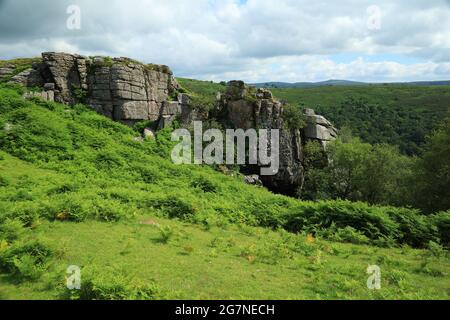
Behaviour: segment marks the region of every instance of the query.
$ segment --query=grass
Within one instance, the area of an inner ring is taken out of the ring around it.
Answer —
[[[215,97],[218,92],[224,92],[226,88],[225,83],[217,83],[210,81],[203,81],[191,79],[183,78],[177,78],[177,80],[182,87],[193,93],[205,96],[211,97]]]
[[[254,260],[242,254],[242,247],[261,246],[269,239],[275,243],[284,241],[279,233],[260,228],[253,228],[245,233],[235,226],[225,230],[215,227],[207,231],[198,226],[152,216],[146,216],[127,223],[104,223],[93,221],[80,223],[60,222],[46,222],[34,231],[36,237],[65,253],[54,264],[51,274],[35,282],[14,283],[6,276],[0,277],[0,291],[3,299],[57,299],[64,293],[64,271],[70,265],[79,265],[82,269],[94,265],[107,272],[108,268],[123,270],[135,280],[147,283],[154,281],[167,298],[188,299],[449,299],[450,281],[447,274],[450,264],[445,258],[429,258],[427,266],[434,271],[426,272],[422,266],[425,260],[423,251],[408,249],[385,249],[315,240],[308,246],[306,236],[297,236],[310,248],[310,253],[291,252],[290,256],[282,257],[274,264],[261,261],[258,254]],[[368,290],[366,286],[366,267],[372,264],[379,264],[382,272],[382,289],[378,291]],[[166,244],[159,242],[159,227],[140,223],[150,219],[179,233],[174,240]],[[219,237],[225,244],[214,247],[210,244]],[[399,275],[406,278],[400,282],[396,279]]]
[[[425,217],[415,210],[369,206],[365,204],[335,201],[316,203],[304,202],[271,193],[263,188],[245,185],[241,175],[226,176],[206,166],[176,166],[167,158],[171,149],[170,128],[159,132],[155,140],[140,142],[132,140],[139,133],[95,113],[81,105],[71,107],[39,100],[25,101],[15,87],[1,86],[0,94],[0,299],[59,299],[64,298],[107,299],[162,299],[171,298],[194,299],[300,299],[304,298],[319,299],[376,299],[391,298],[406,299],[449,299],[449,256],[439,243],[445,238],[448,213],[441,213],[443,229],[438,232],[433,217]],[[70,292],[64,287],[66,270],[69,265],[81,266],[85,286],[81,292]],[[382,269],[382,290],[375,292],[366,289],[366,267],[377,263]],[[389,248],[382,248],[385,237],[390,237]],[[427,250],[412,249],[404,243],[423,247]],[[403,222],[397,215],[404,215],[409,218]]]

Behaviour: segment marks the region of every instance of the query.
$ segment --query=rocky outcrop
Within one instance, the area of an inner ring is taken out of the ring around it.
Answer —
[[[15,65],[7,65],[5,66],[0,68],[0,79],[7,77],[12,75],[15,69]]]
[[[244,181],[246,184],[258,186],[262,186],[263,184],[259,177],[259,175],[249,175],[251,176],[246,176],[244,177]]]
[[[280,136],[279,151],[279,170],[277,174],[273,176],[262,176],[260,177],[264,184],[275,191],[286,194],[295,194],[298,188],[302,187],[304,179],[302,160],[302,139],[300,129],[295,129],[287,128],[283,119],[283,106],[281,102],[273,98],[272,93],[264,89],[257,89],[247,86],[241,81],[232,81],[228,83],[227,91],[221,97],[220,103],[226,110],[228,117],[228,121],[233,127],[246,130],[252,128],[275,129],[279,129]]]
[[[163,127],[172,120],[176,115],[181,113],[181,104],[177,101],[168,101],[173,97],[178,100],[177,92],[179,86],[168,67],[156,65],[146,65],[127,58],[114,58],[96,57],[92,58],[71,54],[47,52],[42,54],[42,62],[34,64],[33,67],[13,77],[10,82],[18,83],[29,87],[53,87],[53,95],[55,101],[68,104],[82,102],[90,106],[99,113],[118,121],[131,125],[138,121],[163,119]]]
[[[28,69],[24,71],[23,71],[11,78],[10,82],[20,84],[29,87],[41,87],[45,84],[45,80],[43,78],[40,73],[39,67],[35,65],[36,69]]]
[[[137,141],[154,138],[155,133],[152,129],[166,129],[177,117],[183,126],[188,127],[196,120],[207,120],[209,116],[223,123],[226,128],[245,129],[278,129],[280,134],[279,153],[279,172],[273,176],[261,175],[257,180],[255,174],[260,172],[261,163],[255,166],[246,168],[248,176],[247,183],[262,181],[264,185],[277,192],[292,195],[303,186],[304,178],[303,155],[303,146],[306,140],[317,140],[325,147],[326,143],[336,138],[337,131],[330,122],[310,109],[305,110],[306,128],[290,128],[285,118],[283,104],[272,96],[270,91],[247,86],[241,81],[232,81],[228,83],[226,92],[218,94],[215,112],[220,116],[212,116],[203,110],[196,110],[190,96],[183,92],[167,66],[148,65],[126,58],[88,57],[70,54],[49,52],[42,54],[42,61],[33,64],[32,68],[26,70],[11,78],[11,82],[30,87],[41,87],[43,92],[29,92],[26,97],[38,97],[67,104],[84,103],[105,116],[129,125],[144,120],[155,121],[155,127],[145,129],[144,136],[136,137]],[[11,67],[0,68],[0,77],[12,74]]]
[[[338,130],[324,117],[320,115],[315,114],[314,110],[310,109],[305,109],[304,113],[306,117],[306,126],[304,129],[304,135],[306,139],[315,140],[320,142],[324,148],[328,142],[336,139],[338,134]]]

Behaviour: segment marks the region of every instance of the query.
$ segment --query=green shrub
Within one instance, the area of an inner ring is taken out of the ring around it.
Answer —
[[[23,160],[34,162],[42,161],[44,162],[64,160],[72,158],[72,145],[69,132],[67,130],[63,121],[55,114],[50,111],[39,108],[29,106],[12,111],[6,115],[6,122],[10,123],[11,129],[7,131],[0,129],[0,148],[5,151]]]
[[[417,210],[388,207],[371,206],[367,204],[359,202],[339,201],[325,201],[327,202],[310,203],[306,202],[287,212],[280,218],[286,230],[294,232],[318,232],[322,230],[326,230],[333,227],[339,229],[351,227],[369,239],[373,242],[381,243],[391,239],[398,243],[404,243],[416,247],[425,247],[429,241],[438,239],[435,227],[429,218],[421,215]]]
[[[395,236],[398,225],[392,221],[386,213],[378,207],[372,207],[363,203],[354,203],[347,201],[331,201],[329,202],[308,203],[299,207],[287,214],[286,219],[285,226],[288,230],[296,232],[304,230],[310,232],[329,228],[333,225],[340,229],[349,226],[364,233],[369,239],[376,239],[380,236]]]
[[[180,199],[173,197],[169,197],[164,199],[154,199],[146,201],[146,206],[154,208],[160,210],[166,214],[170,218],[176,218],[187,219],[191,217],[196,213],[192,205]]]
[[[107,200],[97,200],[93,202],[93,205],[90,211],[93,217],[97,220],[108,222],[114,222],[131,216],[135,213],[132,210],[133,208],[129,206],[125,207],[119,202],[110,200],[106,201]]]
[[[5,187],[9,185],[10,184],[10,180],[6,177],[2,176],[0,176],[0,187]]]
[[[145,128],[149,128],[155,130],[157,129],[157,121],[146,120],[144,121],[140,121],[136,123],[133,127],[133,129],[137,132],[141,134],[143,133]]]
[[[197,178],[196,178],[191,182],[191,186],[194,188],[197,188],[207,193],[216,193],[218,189],[217,185],[205,177],[201,176]]]
[[[149,300],[164,299],[165,294],[153,280],[144,283],[137,280],[130,275],[122,271],[109,267],[93,267],[82,270],[82,281],[80,290],[68,291],[66,288],[65,297],[70,296],[73,298],[83,300]]]
[[[87,90],[83,89],[84,88],[79,88],[73,87],[72,90],[72,94],[74,98],[75,98],[77,102],[81,103],[85,103],[87,98],[87,94],[88,94]]]
[[[408,274],[406,272],[394,269],[387,273],[387,279],[389,283],[401,288],[403,288],[407,285],[407,281],[409,278]]]
[[[437,243],[430,241],[428,245],[429,254],[434,257],[439,258],[444,257],[446,254],[446,252],[442,246]]]
[[[10,198],[11,201],[29,201],[33,200],[33,197],[28,190],[20,189],[11,197]]]
[[[80,114],[75,118],[77,123],[84,126],[81,129],[87,133],[91,134],[95,136],[104,136],[104,134],[117,136],[120,134],[124,134],[124,135],[133,133],[132,129],[95,112],[91,109],[82,105],[77,105],[72,108],[81,110]]]
[[[4,250],[0,251],[0,269],[20,279],[24,279],[35,280],[41,276],[44,271],[48,268],[50,259],[54,252],[46,245],[36,240],[25,242],[17,243]]]
[[[349,226],[348,226],[344,228],[340,228],[335,231],[327,237],[330,240],[340,242],[345,242],[357,244],[365,244],[369,243],[369,238],[368,238],[363,234],[357,230]]]
[[[304,127],[306,123],[305,118],[300,107],[287,104],[283,106],[283,118],[286,124],[287,128],[292,129],[300,129]]]
[[[0,114],[4,114],[13,110],[23,108],[31,105],[31,102],[29,102],[23,99],[21,99],[21,94],[23,94],[23,88],[19,91],[10,88],[6,89],[1,88],[5,85],[2,85],[0,88],[1,89],[0,100]]]
[[[412,209],[394,208],[391,209],[387,208],[385,210],[394,221],[399,224],[399,229],[400,233],[398,237],[399,242],[408,244],[414,247],[424,247],[431,241],[438,241],[437,227],[433,225],[433,221],[428,217],[423,215],[417,210]]]
[[[158,181],[161,177],[161,173],[152,167],[141,166],[137,166],[134,171],[137,171],[138,175],[138,180],[143,182],[147,184],[152,184]]]
[[[64,184],[51,188],[47,193],[49,196],[57,194],[62,194],[74,192],[78,191],[80,187],[80,185],[73,183],[64,183]]]
[[[161,226],[163,227],[159,227],[159,231],[160,237],[159,241],[162,243],[166,244],[174,237],[175,233],[173,229],[169,226]]]
[[[16,240],[20,238],[24,234],[25,230],[21,221],[16,220],[6,219],[6,220],[1,222],[0,225],[0,240],[5,240],[9,243],[11,243]]]
[[[32,226],[35,221],[39,220],[42,213],[40,209],[40,204],[36,202],[31,202],[25,201],[27,202],[9,202],[5,205],[4,203],[0,209],[1,219],[12,219],[20,221],[26,227]]]
[[[450,244],[450,211],[446,211],[446,212],[437,213],[429,218],[437,229],[438,234],[442,244],[448,247]]]
[[[108,170],[108,171],[116,168],[121,167],[125,164],[123,160],[116,152],[109,150],[101,150],[97,155],[95,159],[96,167],[100,170]]]
[[[54,197],[52,202],[56,207],[49,208],[47,207],[48,218],[51,218],[61,220],[67,220],[79,222],[86,220],[92,213],[92,209],[91,202],[85,197],[79,195],[73,196],[69,194],[63,194],[58,197]],[[45,204],[43,207],[46,208]]]
[[[201,114],[206,114],[211,111],[214,107],[216,103],[215,99],[216,98],[203,95],[192,94],[191,96],[190,94],[192,108]]]

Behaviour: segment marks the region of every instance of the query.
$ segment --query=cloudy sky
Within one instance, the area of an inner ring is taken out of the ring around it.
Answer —
[[[291,82],[342,79],[379,82],[450,79],[450,0],[345,0],[341,1],[299,0],[55,0],[0,0],[0,59],[35,56],[44,51],[59,51],[95,55],[128,56],[142,61],[169,65],[177,76],[219,81],[223,80],[242,79],[248,82],[282,81]],[[71,4],[80,8],[80,29],[75,29],[77,18],[67,11]]]

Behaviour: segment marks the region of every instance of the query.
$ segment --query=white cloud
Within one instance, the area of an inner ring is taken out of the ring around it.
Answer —
[[[251,82],[258,82],[262,79],[270,79],[270,81],[284,81],[288,82],[307,81],[319,81],[327,79],[345,79],[359,81],[382,82],[393,82],[444,79],[444,75],[448,76],[450,69],[450,63],[445,63],[439,64],[432,62],[405,64],[389,61],[371,62],[361,57],[347,63],[337,63],[326,57],[322,56],[289,56],[287,57],[279,57],[260,60],[255,60],[246,64],[244,69],[240,71],[229,71],[217,74],[209,74],[205,75],[206,79],[218,81],[224,79],[244,78]]]
[[[450,2],[443,0],[428,1],[410,0],[391,1],[387,0],[368,1],[364,0],[326,1],[300,0],[249,0],[245,2],[234,0],[198,0],[194,1],[176,0],[140,0],[130,1],[108,0],[37,0],[32,2],[24,0],[0,0],[0,56],[6,58],[35,55],[43,51],[66,51],[92,55],[99,54],[128,56],[148,62],[169,64],[177,75],[219,80],[239,78],[249,81],[313,81],[338,78],[373,81],[391,81],[450,78],[448,63],[450,59]],[[70,4],[80,5],[82,16],[82,30],[72,31],[65,28],[67,16],[66,7]],[[367,8],[372,5],[378,6],[381,13],[380,30],[370,30],[367,26],[368,15]],[[397,55],[396,62],[382,59],[377,62],[369,61],[370,55]],[[332,57],[337,54],[363,57],[340,64]],[[400,61],[402,56],[405,61],[413,59],[420,61],[413,64]]]

